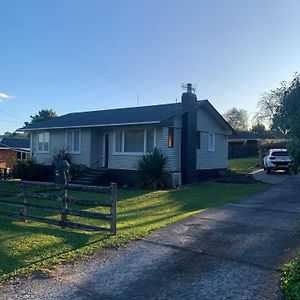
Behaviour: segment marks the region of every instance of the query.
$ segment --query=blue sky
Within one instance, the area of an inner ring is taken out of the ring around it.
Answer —
[[[174,102],[182,96],[181,83],[191,82],[197,86],[197,95],[199,99],[209,99],[221,114],[234,106],[253,112],[261,93],[277,87],[281,81],[290,79],[293,73],[300,70],[300,1],[255,0],[247,1],[182,0],[120,1],[48,0],[2,0],[0,4],[0,92],[16,97],[12,99],[5,99],[0,102],[0,134],[6,131],[14,131],[42,108],[52,108],[60,115],[70,112],[133,106],[137,105],[137,94],[139,94],[139,105],[145,105]]]

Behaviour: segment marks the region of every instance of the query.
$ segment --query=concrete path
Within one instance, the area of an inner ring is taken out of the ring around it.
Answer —
[[[293,175],[289,173],[283,172],[285,171],[279,171],[273,172],[270,174],[268,174],[262,169],[252,172],[251,174],[253,177],[255,179],[262,182],[273,184],[277,184],[286,180],[287,179],[291,178]]]
[[[144,239],[130,244],[117,250],[113,249],[100,251],[88,260],[79,262],[59,268],[54,278],[45,278],[35,275],[17,282],[5,284],[1,291],[0,299],[123,299],[273,299],[282,299],[283,295],[279,287],[284,263],[293,257],[294,251],[300,247],[300,233],[296,230],[300,220],[300,176],[293,176],[289,180],[273,186],[270,190],[262,192],[191,217],[154,232]]]

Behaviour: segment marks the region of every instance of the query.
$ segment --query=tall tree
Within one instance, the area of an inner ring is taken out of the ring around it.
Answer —
[[[257,124],[253,124],[250,130],[251,132],[258,133],[265,133],[266,131],[266,129],[265,125],[259,122],[255,123]]]
[[[298,166],[300,166],[300,77],[297,73],[289,86],[285,92],[283,96],[281,105],[274,117],[273,122],[279,128],[286,133],[290,141],[289,145],[289,149],[292,155]]]
[[[46,120],[51,119],[59,116],[57,114],[54,110],[50,109],[41,109],[37,114],[33,115],[30,116],[31,120],[30,122],[25,122],[25,126],[29,126],[29,125],[33,124]]]
[[[248,114],[246,110],[242,109],[238,109],[234,107],[233,108],[227,111],[223,116],[228,123],[237,131],[240,132],[249,130],[248,129]]]

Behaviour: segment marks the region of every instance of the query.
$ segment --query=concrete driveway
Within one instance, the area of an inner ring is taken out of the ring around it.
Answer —
[[[262,169],[252,172],[251,174],[256,180],[267,183],[273,184],[277,184],[283,181],[292,177],[293,176],[291,173],[287,173],[283,171],[278,170],[280,171],[273,172],[270,174],[268,174]]]
[[[4,285],[1,291],[0,299],[142,299],[283,299],[279,285],[284,263],[294,256],[294,251],[300,247],[300,235],[297,229],[300,219],[300,176],[292,176],[290,180],[284,181],[268,190],[191,217],[154,232],[144,239],[132,243],[119,249],[107,249],[99,252],[87,260],[60,267],[54,274],[54,278],[45,278],[36,275]]]

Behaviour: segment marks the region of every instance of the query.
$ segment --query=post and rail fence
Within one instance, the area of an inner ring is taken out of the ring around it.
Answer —
[[[116,183],[111,183],[108,187],[94,186],[87,186],[67,183],[59,185],[54,183],[42,182],[20,181],[0,181],[0,187],[5,186],[14,186],[19,187],[20,191],[8,189],[0,189],[0,215],[17,218],[25,221],[30,220],[60,226],[63,228],[68,227],[82,230],[103,231],[108,231],[112,235],[116,235],[116,211],[117,189]],[[69,216],[73,216],[99,220],[109,222],[109,227],[96,226],[73,222],[69,221]],[[69,191],[95,192],[108,195],[107,199],[82,199],[71,196]],[[70,203],[79,206],[93,207],[97,206],[104,207],[109,209],[109,213],[92,212],[85,210],[73,209],[69,208]],[[29,213],[29,209],[34,210],[56,213],[61,216],[59,220]],[[59,207],[40,205],[43,203],[30,203],[33,199],[37,199],[47,201],[53,201],[61,203]],[[35,187],[49,189],[56,192],[56,194],[29,191]],[[1,206],[19,208],[19,212],[8,210],[1,210]]]

